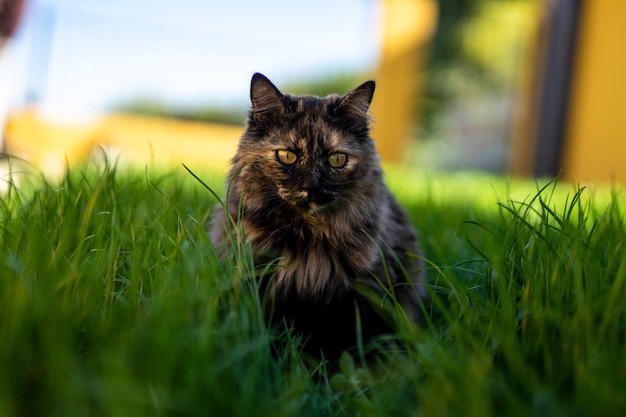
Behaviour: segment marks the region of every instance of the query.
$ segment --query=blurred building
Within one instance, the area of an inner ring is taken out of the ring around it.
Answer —
[[[626,24],[626,0],[542,0],[539,4],[540,21],[534,46],[528,57],[528,63],[520,92],[520,98],[511,149],[511,171],[515,174],[529,176],[557,176],[577,182],[596,181],[615,181],[626,183],[626,86]]]

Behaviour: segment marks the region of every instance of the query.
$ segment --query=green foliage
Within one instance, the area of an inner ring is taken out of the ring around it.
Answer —
[[[158,98],[140,97],[112,106],[112,111],[141,115],[172,118],[181,120],[209,122],[233,125],[244,125],[249,103],[234,103],[229,104],[221,103],[214,104],[208,103],[177,105]],[[347,93],[366,80],[364,75],[351,72],[342,72],[313,78],[304,78],[285,85],[281,90],[296,95],[311,95],[324,96],[334,93]]]
[[[300,337],[274,333],[266,329],[246,253],[225,264],[219,262],[205,230],[216,198],[182,167],[177,173],[123,172],[107,164],[70,172],[58,182],[36,180],[30,185],[9,188],[0,201],[0,415],[175,415],[362,416],[621,415],[626,409],[623,388],[626,383],[626,264],[623,195],[616,191],[576,189],[551,182],[542,187],[477,176],[426,177],[389,170],[389,181],[421,232],[429,265],[432,300],[425,326],[404,329],[398,345],[377,346],[381,354],[367,362],[346,354],[336,363],[309,363],[300,356]],[[221,175],[195,174],[213,190],[221,190]],[[287,346],[279,354],[270,347],[277,338]]]
[[[247,108],[246,105],[232,105],[228,106],[223,104],[217,105],[208,104],[186,105],[174,105],[160,99],[144,97],[145,98],[138,98],[113,106],[112,111],[149,116],[171,118],[189,121],[211,122],[232,125],[243,125],[246,115]]]
[[[354,72],[339,72],[334,74],[329,74],[315,78],[311,78],[298,80],[291,83],[287,83],[281,90],[290,94],[297,95],[314,95],[322,97],[331,94],[346,94],[368,79],[366,75]]]
[[[433,71],[445,71],[464,70],[475,75],[477,80],[494,86],[512,81],[511,67],[520,60],[519,54],[532,22],[535,17],[532,13],[534,4],[532,0],[439,0],[438,26],[434,36],[431,53],[430,66]]]
[[[489,103],[489,99],[495,97],[509,97],[517,86],[523,61],[528,58],[526,51],[532,36],[537,18],[537,2],[533,0],[439,0],[438,25],[429,50],[429,63],[424,73],[425,81],[421,99],[416,102],[416,112],[422,115],[420,137],[436,139],[446,135],[446,126],[457,123],[459,114],[448,114],[453,109],[463,108],[470,114],[476,111],[476,103]]]

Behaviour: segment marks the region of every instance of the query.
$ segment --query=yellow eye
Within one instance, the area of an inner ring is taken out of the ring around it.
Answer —
[[[291,165],[295,163],[297,159],[297,157],[295,153],[291,151],[287,150],[279,150],[277,151],[276,152],[276,156],[279,161],[280,162],[287,165]]]
[[[344,153],[334,153],[329,156],[328,160],[331,167],[338,168],[344,166],[347,162],[348,156]]]

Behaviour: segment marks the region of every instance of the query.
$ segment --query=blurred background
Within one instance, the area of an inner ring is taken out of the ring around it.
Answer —
[[[430,172],[468,170],[527,177],[558,175],[575,182],[626,182],[626,124],[622,121],[626,101],[625,0],[322,0],[311,2],[234,0],[226,2],[187,0],[168,2],[141,0],[0,0],[0,116],[2,153],[28,161],[47,174],[54,175],[88,158],[113,157],[130,164],[186,165],[224,170],[233,154],[249,107],[249,81],[254,72],[263,72],[284,92],[322,95],[347,92],[370,77],[377,80],[377,89],[371,111],[375,121],[373,135],[385,163],[407,164]],[[4,157],[4,170],[15,159]]]

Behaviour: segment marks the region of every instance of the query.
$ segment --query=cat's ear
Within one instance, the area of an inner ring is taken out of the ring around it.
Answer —
[[[269,111],[281,111],[284,109],[283,104],[283,95],[267,77],[259,73],[255,73],[252,78],[251,83],[250,95],[252,106],[252,110],[253,114],[262,114]]]
[[[362,84],[349,93],[342,97],[340,106],[347,108],[351,113],[366,115],[372,100],[375,88],[375,82],[371,80]]]

